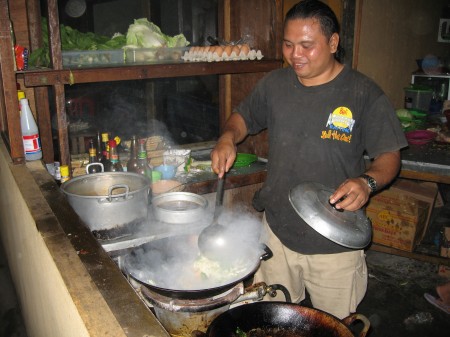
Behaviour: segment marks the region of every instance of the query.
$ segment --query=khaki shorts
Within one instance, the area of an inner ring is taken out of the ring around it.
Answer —
[[[264,282],[268,285],[280,284],[288,289],[293,303],[298,303],[305,299],[305,288],[310,296],[313,307],[322,310],[342,319],[354,312],[366,293],[367,287],[367,268],[363,249],[359,250],[335,254],[304,255],[285,248],[270,229],[264,216],[263,221],[268,237],[267,244],[273,253],[273,257],[263,262],[254,277],[254,282]],[[285,301],[284,294],[280,290],[274,298],[267,295],[263,300],[278,301]]]

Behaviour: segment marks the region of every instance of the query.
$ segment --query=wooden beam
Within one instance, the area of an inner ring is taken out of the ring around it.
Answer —
[[[11,158],[16,165],[24,162],[24,150],[20,122],[20,117],[18,103],[15,70],[15,59],[13,47],[12,26],[10,19],[9,9],[7,0],[0,0],[0,52],[1,84],[2,93],[3,93],[4,106],[6,117],[6,124],[2,125],[2,132],[7,135]]]

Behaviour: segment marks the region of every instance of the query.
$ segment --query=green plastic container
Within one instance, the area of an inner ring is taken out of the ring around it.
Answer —
[[[236,168],[241,167],[249,166],[252,163],[258,160],[258,158],[255,154],[237,153],[235,162],[234,163],[232,167]]]
[[[420,110],[423,112],[428,112],[429,110],[433,94],[433,90],[426,86],[413,85],[404,88],[405,96],[405,108],[415,110]]]

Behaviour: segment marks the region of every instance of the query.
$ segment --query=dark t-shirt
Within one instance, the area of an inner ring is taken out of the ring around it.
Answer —
[[[294,71],[290,67],[273,71],[264,77],[257,85],[253,91],[235,110],[243,116],[250,134],[255,134],[264,129],[268,128],[269,140],[268,175],[257,201],[265,210],[268,222],[272,230],[289,249],[305,254],[322,254],[342,252],[350,250],[323,237],[305,223],[295,211],[288,200],[289,190],[302,182],[309,181],[318,182],[332,189],[337,188],[345,179],[358,176],[365,171],[364,154],[372,158],[384,152],[395,151],[407,145],[404,135],[394,109],[386,96],[374,82],[364,75],[345,66],[339,75],[330,82],[319,86],[305,87],[298,80]]]

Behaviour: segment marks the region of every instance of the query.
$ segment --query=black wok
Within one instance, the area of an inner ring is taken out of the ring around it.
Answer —
[[[180,299],[195,299],[211,297],[222,293],[254,274],[258,268],[262,259],[266,260],[272,256],[270,249],[264,245],[260,247],[251,247],[238,262],[234,263],[229,267],[240,266],[232,270],[237,272],[228,274],[226,269],[217,271],[219,280],[199,274],[194,269],[194,264],[200,256],[197,243],[198,235],[178,235],[152,241],[133,249],[123,258],[123,270],[127,275],[146,286],[151,290],[165,296]]]
[[[364,329],[360,332],[359,337],[364,337],[370,326],[368,319],[364,316],[359,314],[353,314],[341,321],[331,315],[319,310],[300,306],[301,305],[281,302],[257,302],[239,306],[225,312],[216,317],[209,326],[206,333],[207,337],[240,337],[236,332],[238,328],[243,332],[246,333],[253,329],[260,328],[265,330],[277,328],[282,329],[285,337],[352,337],[354,336],[347,326],[360,319],[364,324]]]

